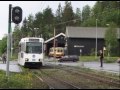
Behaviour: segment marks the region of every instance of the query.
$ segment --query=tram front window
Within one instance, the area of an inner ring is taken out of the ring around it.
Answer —
[[[38,54],[42,53],[42,43],[40,42],[27,42],[26,45],[26,53],[38,53]]]

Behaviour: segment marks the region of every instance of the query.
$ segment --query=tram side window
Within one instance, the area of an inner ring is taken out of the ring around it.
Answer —
[[[28,46],[26,46],[26,53],[28,53]]]
[[[21,50],[21,45],[19,45],[19,53]]]
[[[25,43],[21,43],[21,47],[20,50],[24,52],[25,52]]]
[[[19,46],[19,53],[21,51],[25,51],[24,46],[24,44],[22,42]]]

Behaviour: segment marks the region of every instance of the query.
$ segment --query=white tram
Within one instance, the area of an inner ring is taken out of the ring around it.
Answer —
[[[28,67],[31,66],[39,67],[43,65],[44,65],[44,46],[43,48],[44,44],[44,39],[43,38],[31,37],[25,37],[27,38],[22,38],[19,43],[19,48],[18,59],[18,63],[22,66]]]

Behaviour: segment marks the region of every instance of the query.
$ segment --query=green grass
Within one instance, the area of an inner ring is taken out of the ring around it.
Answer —
[[[106,57],[104,59],[105,64],[106,63],[117,63],[117,61],[118,57],[108,57],[110,58]]]
[[[6,75],[5,71],[0,71],[0,88],[3,89],[29,89],[42,88],[42,89],[46,88],[46,85],[45,85],[36,78],[35,77],[32,73],[28,72],[30,71],[26,69],[24,70],[22,71],[24,72],[18,73],[13,73],[11,72],[8,79],[8,77],[6,77]]]
[[[31,88],[31,83],[32,85],[31,81],[32,75],[29,73],[24,74],[20,73],[10,73],[9,78],[8,78],[4,72],[0,72],[0,78],[1,76],[0,83],[0,88],[5,89],[11,89],[12,88],[14,89],[21,88],[19,89],[26,88],[24,89]]]
[[[95,61],[99,61],[99,57],[95,58],[95,56],[80,56],[79,60],[83,62],[90,62]],[[117,61],[118,57],[111,57],[107,58],[109,57],[104,57],[104,59],[103,59],[105,63],[115,63]]]
[[[10,60],[17,60],[18,59],[18,55],[17,54],[13,54],[12,57],[10,55]]]
[[[85,62],[97,61],[98,60],[98,56],[96,59],[95,56],[80,56],[79,60]]]

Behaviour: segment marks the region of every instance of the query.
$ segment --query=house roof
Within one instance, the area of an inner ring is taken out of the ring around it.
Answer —
[[[63,33],[61,33],[55,36],[55,38],[56,38],[62,35],[65,37],[65,34]],[[54,37],[51,38],[45,41],[45,43],[49,43],[48,42],[54,39]]]
[[[97,38],[104,38],[105,34],[105,32],[107,28],[99,27],[95,28],[97,27],[66,27],[66,36],[72,38],[96,38],[96,29],[97,31]],[[120,29],[118,27],[117,29],[117,32],[118,34]]]

